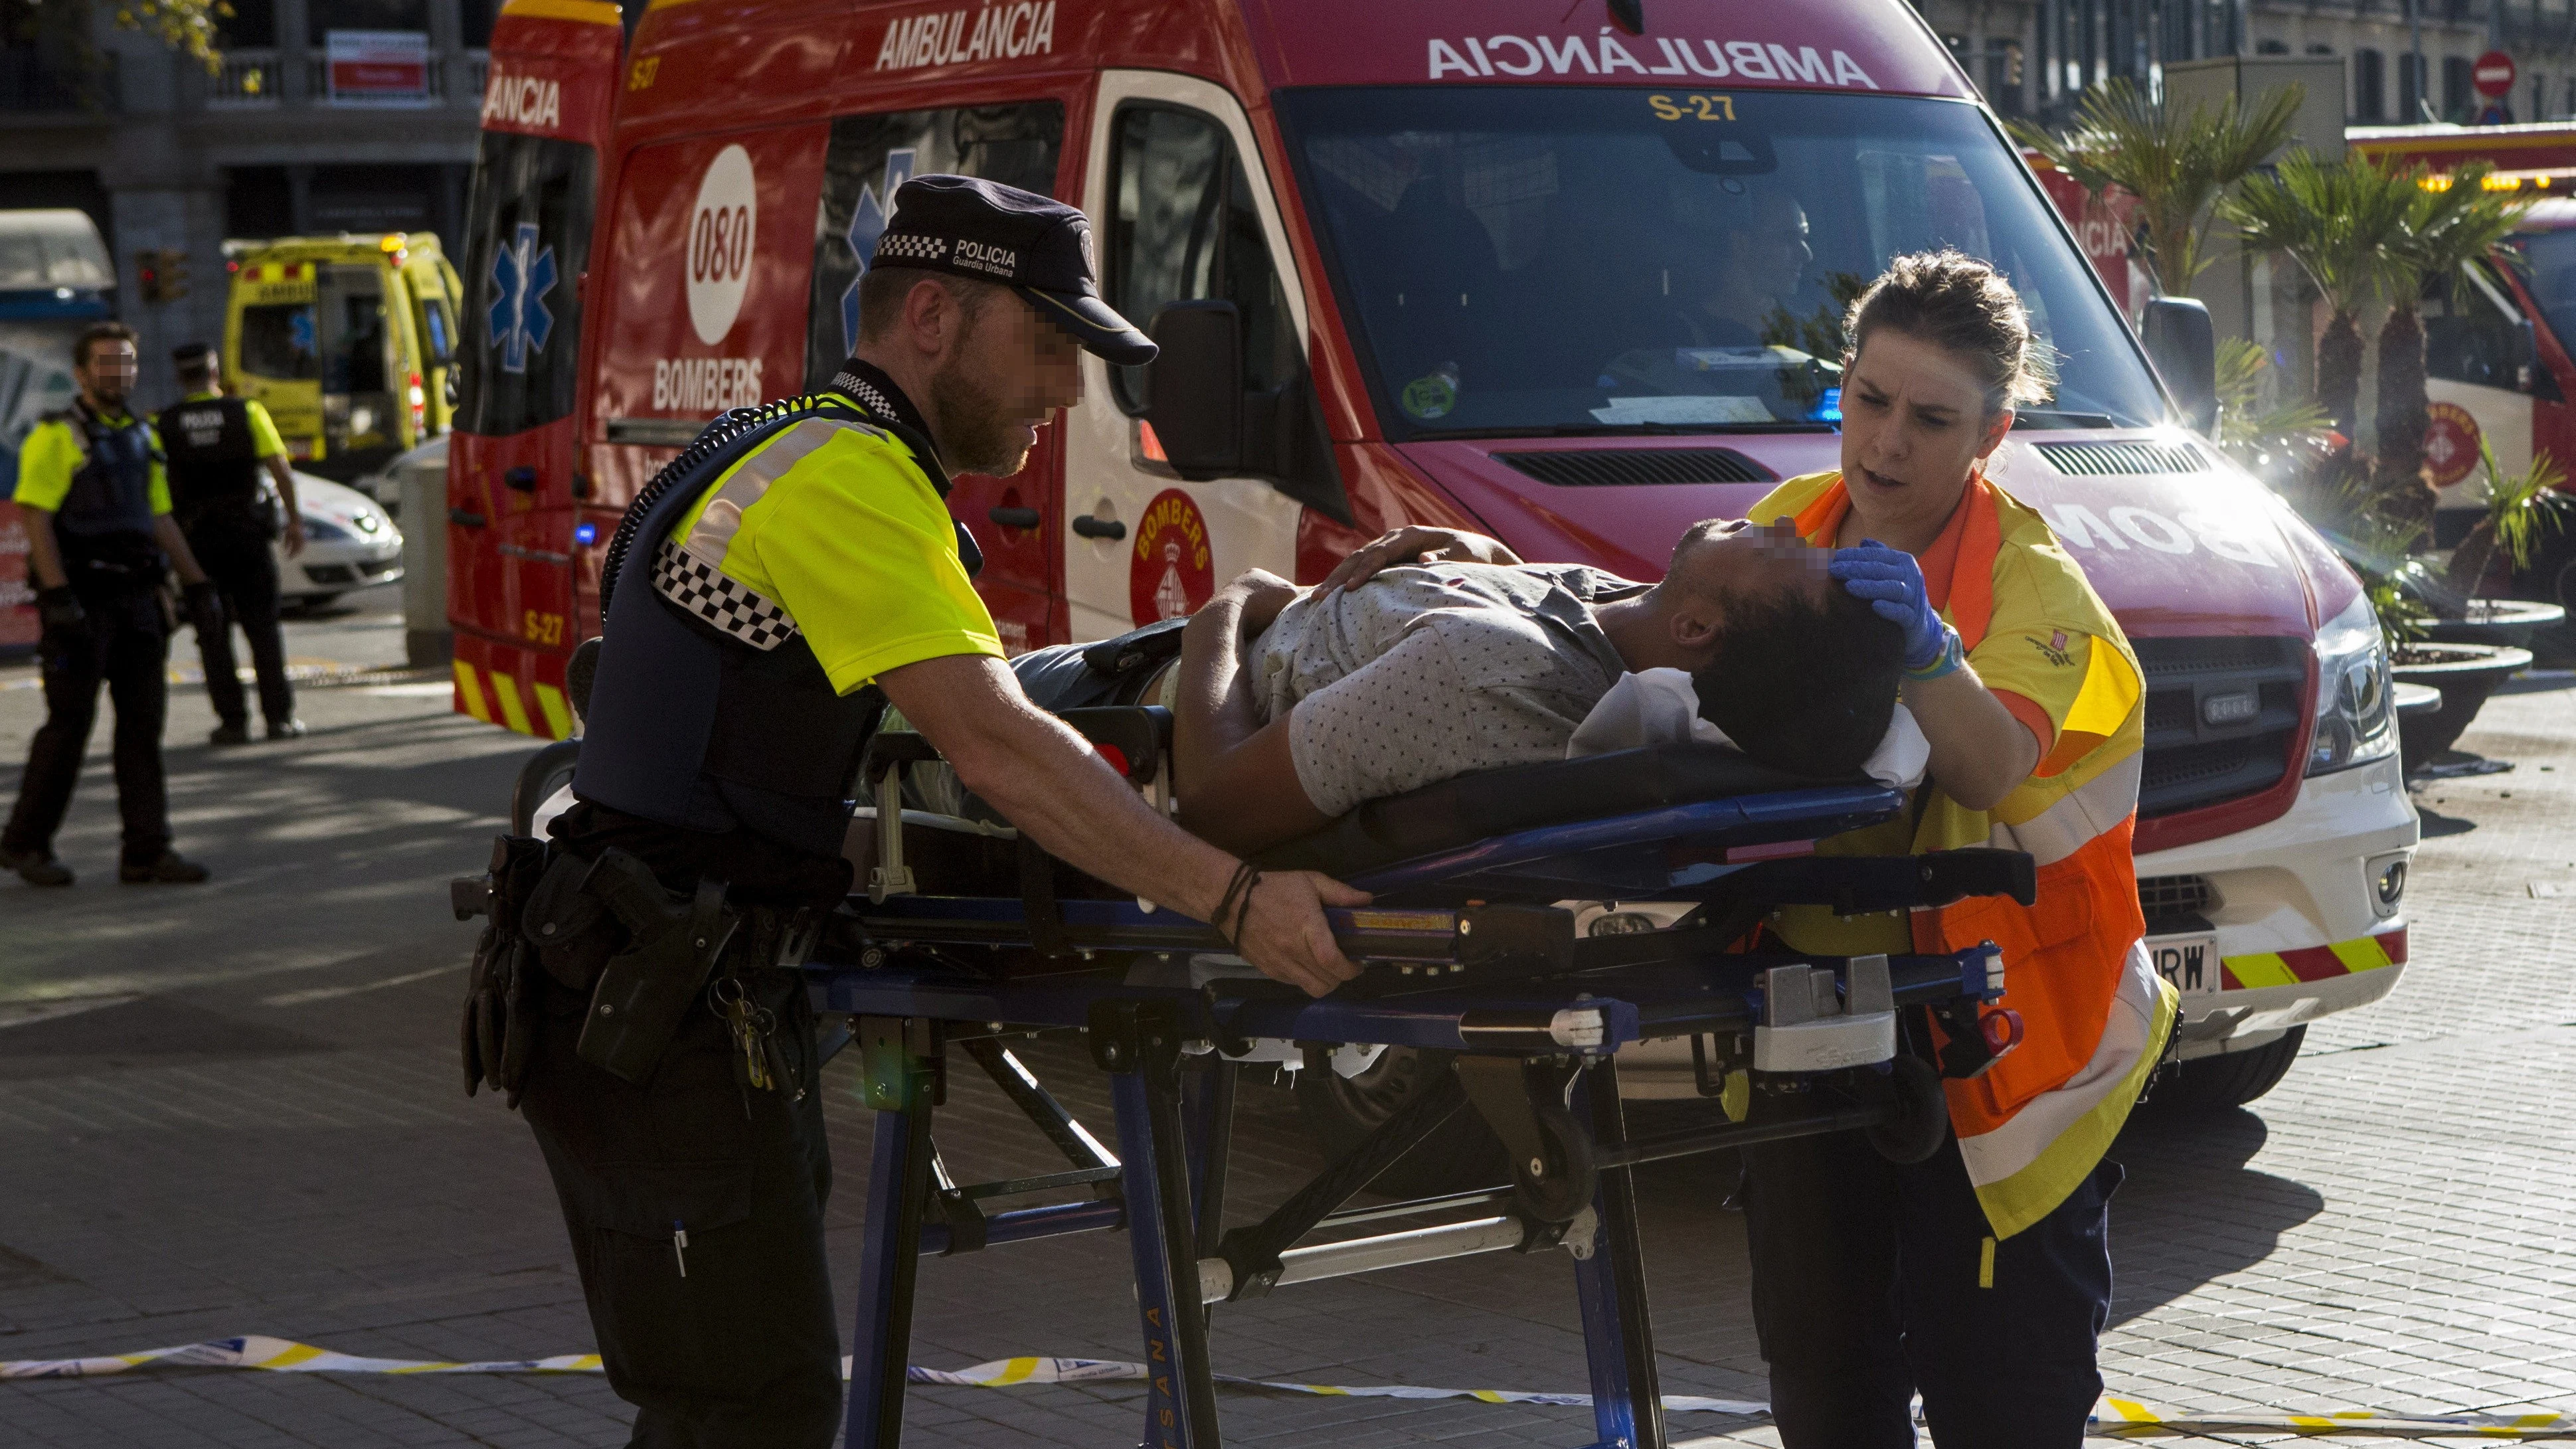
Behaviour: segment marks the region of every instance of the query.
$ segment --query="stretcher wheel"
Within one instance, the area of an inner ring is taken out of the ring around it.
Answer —
[[[1883,1158],[1895,1163],[1908,1165],[1925,1161],[1935,1154],[1947,1139],[1950,1128],[1947,1100],[1939,1074],[1931,1065],[1909,1054],[1899,1054],[1891,1063],[1892,1070],[1884,1080],[1894,1111],[1886,1122],[1866,1129],[1870,1144]]]

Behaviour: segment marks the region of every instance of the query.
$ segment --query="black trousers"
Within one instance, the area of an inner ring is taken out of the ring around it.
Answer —
[[[1775,1421],[1786,1449],[1889,1449],[1916,1444],[1909,1401],[1918,1389],[1934,1442],[1949,1449],[2076,1449],[2101,1391],[2095,1342],[2106,1323],[2113,1279],[2107,1247],[2107,1206],[2123,1171],[2106,1160],[2047,1219],[1995,1243],[1953,1139],[1927,1162],[1905,1167],[1886,1162],[1855,1132],[1747,1147],[1747,1215],[1757,1332],[1769,1365]]]
[[[88,617],[78,628],[49,633],[39,651],[47,717],[33,738],[21,787],[0,844],[13,851],[48,851],[69,807],[95,720],[99,687],[104,681],[114,708],[113,765],[122,824],[122,858],[128,864],[149,864],[167,849],[171,839],[161,747],[167,701],[167,620],[157,591],[133,590],[82,599]]]
[[[226,629],[213,633],[197,630],[197,643],[211,705],[226,725],[247,725],[247,701],[238,677],[230,630],[238,625],[248,642],[264,720],[273,724],[294,718],[294,697],[287,676],[279,615],[280,576],[271,545],[263,530],[212,518],[189,529],[188,542],[201,567],[216,585],[224,605]]]
[[[827,1449],[839,1425],[843,1379],[820,1220],[831,1182],[813,1024],[799,981],[770,971],[753,990],[780,1020],[780,1042],[805,1088],[804,1099],[740,1085],[731,1031],[703,1002],[691,1012],[648,1084],[629,1084],[583,1062],[574,1051],[587,1000],[550,982],[542,984],[545,1020],[530,1063],[523,1104],[557,1188],[604,1367],[614,1391],[640,1408],[630,1445],[644,1449]]]

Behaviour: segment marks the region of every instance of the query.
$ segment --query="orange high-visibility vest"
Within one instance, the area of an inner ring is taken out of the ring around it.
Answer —
[[[1895,919],[1838,920],[1819,908],[1784,908],[1772,925],[1795,948],[1812,951],[1959,950],[1990,939],[2004,949],[2008,1008],[2022,1016],[2025,1040],[1978,1078],[1945,1083],[1964,1162],[1997,1239],[2011,1236],[2050,1213],[2098,1164],[2162,1055],[2179,999],[2146,959],[2131,849],[2143,739],[2143,675],[2119,626],[2038,514],[1980,477],[1972,481],[1940,544],[1926,581],[1987,687],[2017,695],[2045,711],[2056,734],[2035,772],[1989,811],[1968,810],[1926,780],[1912,822],[1893,822],[1822,843],[1828,853],[1913,853],[1975,845],[2027,851],[2038,863],[2036,904],[1981,897]],[[1849,503],[1839,472],[1788,480],[1748,512],[1756,524],[1787,517],[1810,543],[1831,548]]]

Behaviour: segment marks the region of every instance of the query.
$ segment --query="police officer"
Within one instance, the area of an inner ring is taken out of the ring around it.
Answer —
[[[219,355],[204,342],[190,342],[173,351],[183,401],[158,415],[157,431],[165,452],[175,518],[196,559],[220,593],[226,625],[196,632],[207,692],[220,720],[209,739],[219,747],[249,743],[247,707],[231,648],[230,625],[238,623],[249,644],[268,739],[302,736],[286,671],[279,617],[280,578],[271,545],[280,539],[289,558],[306,545],[293,474],[274,423],[260,401],[224,397]],[[264,470],[282,502],[282,518],[261,484]]]
[[[830,1177],[810,1013],[793,970],[773,970],[799,909],[829,910],[852,883],[842,849],[858,755],[888,700],[944,753],[963,779],[1049,851],[1097,877],[1221,926],[1260,970],[1319,995],[1356,973],[1331,940],[1321,909],[1366,898],[1320,875],[1251,869],[1169,824],[1069,729],[1025,700],[969,577],[977,555],[943,505],[952,472],[1016,473],[1052,413],[1079,400],[1082,349],[1121,365],[1150,361],[1155,347],[1096,295],[1087,219],[1057,201],[973,178],[927,175],[906,183],[860,288],[860,343],[823,391],[713,429],[636,500],[622,529],[571,807],[552,828],[554,858],[525,908],[530,939],[566,940],[596,911],[557,887],[601,875],[621,881],[620,955],[549,946],[535,981],[533,1046],[485,1034],[509,1074],[525,1052],[524,1105],[559,1191],[604,1366],[617,1393],[639,1406],[634,1445],[823,1447],[834,1437],[842,1386],[820,1219]],[[736,920],[707,986],[639,1069],[635,1033],[619,1037],[590,1003],[639,999],[598,979],[648,960],[685,959]],[[669,914],[695,929],[660,928],[633,883],[647,869]]]
[[[105,321],[84,329],[74,343],[75,378],[81,392],[69,411],[38,424],[23,444],[14,498],[23,515],[42,626],[39,654],[48,715],[33,740],[18,796],[0,841],[0,864],[35,886],[69,886],[75,874],[53,856],[52,840],[66,813],[95,716],[98,686],[105,681],[115,708],[113,763],[123,827],[119,880],[129,883],[202,883],[209,873],[172,850],[160,746],[167,700],[165,668],[169,625],[161,591],[166,567],[174,566],[184,583],[188,615],[201,631],[220,623],[221,603],[173,521],[167,481],[153,428],[127,409],[138,362],[133,331]]]

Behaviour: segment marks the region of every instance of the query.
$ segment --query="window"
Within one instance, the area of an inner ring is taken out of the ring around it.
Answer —
[[[326,45],[329,31],[372,31],[428,32],[428,0],[310,0],[308,12],[308,44],[318,49]]]
[[[311,303],[246,305],[241,313],[240,366],[244,373],[268,379],[318,380],[321,375],[314,312]]]
[[[806,369],[808,389],[819,389],[857,345],[857,283],[891,212],[894,192],[915,174],[968,174],[1045,195],[1055,191],[1065,114],[1062,104],[1050,101],[1000,106],[839,117],[833,121],[827,148],[810,285]]]
[[[1897,254],[1954,245],[2010,275],[2060,372],[2053,400],[2022,414],[2031,426],[2139,426],[2163,421],[2166,408],[2126,329],[2015,158],[1976,107],[1933,99],[1743,91],[1686,105],[1671,95],[1602,88],[1286,89],[1277,97],[1284,128],[1382,424],[1393,440],[1450,434],[1821,428],[1837,417],[1842,310]]]
[[[467,219],[458,354],[457,429],[486,436],[507,436],[556,421],[573,411],[581,314],[577,280],[586,265],[596,187],[596,154],[592,147],[566,141],[489,130],[482,135]]]
[[[1985,97],[1998,113],[2007,116],[2017,116],[2023,112],[2023,51],[2019,41],[1996,38],[1988,40],[1983,83]]]
[[[2424,58],[2407,52],[2399,57],[2401,76],[2398,103],[2398,120],[2402,123],[2412,124],[2420,120],[2425,96],[2426,63]]]
[[[2286,55],[2290,53],[2290,47],[2286,42],[2275,39],[2264,39],[2257,42],[2257,53],[2263,55]]]
[[[1148,330],[1155,313],[1172,302],[1208,299],[1234,302],[1242,319],[1245,387],[1249,393],[1279,388],[1299,372],[1302,359],[1279,276],[1272,262],[1246,173],[1224,128],[1204,114],[1162,106],[1135,105],[1122,109],[1114,124],[1108,275],[1109,301],[1120,313]],[[1144,411],[1144,367],[1115,369],[1117,401],[1131,414]]]
[[[2467,120],[2475,103],[2473,84],[2473,63],[2468,57],[2446,55],[2442,60],[2442,114],[2450,120]]]
[[[455,334],[447,302],[439,298],[427,298],[422,305],[420,328],[430,362],[436,366],[447,366],[453,359]]]
[[[2521,315],[2499,283],[2482,264],[2472,264],[2454,276],[2429,278],[2422,302],[2427,377],[2489,387],[2518,390],[2522,383],[2516,372],[2517,333]]]
[[[380,270],[372,264],[330,266],[322,270],[317,289],[316,313],[321,324],[322,377],[325,394],[365,395],[386,393],[387,313]]]
[[[499,5],[498,0],[461,0],[459,7],[459,39],[466,49],[488,49]]]
[[[277,33],[275,0],[229,0],[228,13],[218,12],[216,31],[219,42],[224,49],[274,47],[277,43]]]
[[[2354,54],[2354,116],[2360,122],[2373,124],[2385,118],[2385,60],[2382,52],[2375,49],[2359,49]]]

